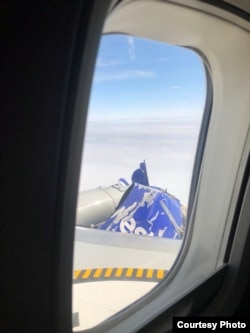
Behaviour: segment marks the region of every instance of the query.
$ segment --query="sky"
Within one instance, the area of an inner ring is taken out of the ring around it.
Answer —
[[[80,191],[101,186],[109,186],[117,183],[119,178],[124,178],[130,183],[132,172],[139,167],[140,161],[146,161],[150,185],[161,187],[180,199],[183,204],[187,204],[194,159],[206,95],[206,81],[204,67],[201,59],[195,52],[185,48],[125,35],[107,35],[102,37],[97,57],[89,105],[88,120],[85,136],[81,175],[79,187]]]

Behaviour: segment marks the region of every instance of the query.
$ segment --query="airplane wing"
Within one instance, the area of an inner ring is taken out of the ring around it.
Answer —
[[[112,232],[89,228],[80,227],[76,227],[75,232],[73,278],[73,321],[74,331],[77,331],[93,327],[116,313],[147,293],[159,283],[162,281],[174,263],[182,245],[182,240],[178,239],[172,239],[140,236],[126,233]]]
[[[108,187],[101,187],[92,190],[84,191],[79,194],[75,235],[73,279],[73,321],[74,331],[90,328],[116,313],[123,308],[144,295],[157,285],[166,275],[173,265],[181,247],[185,223],[185,216],[179,200],[161,189],[156,187],[143,185],[139,183],[133,183],[129,186],[124,180],[118,184]],[[120,295],[118,302],[116,296]]]

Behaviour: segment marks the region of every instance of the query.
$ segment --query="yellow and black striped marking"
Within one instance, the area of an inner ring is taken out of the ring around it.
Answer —
[[[78,270],[75,270],[73,276],[73,282],[74,284],[86,282],[103,281],[117,280],[124,281],[132,280],[133,281],[143,281],[158,282],[162,280],[166,275],[168,271],[161,269],[139,268],[123,268],[94,268]]]

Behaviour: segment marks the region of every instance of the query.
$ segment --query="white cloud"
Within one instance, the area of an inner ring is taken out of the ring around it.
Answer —
[[[96,63],[96,67],[100,68],[113,67],[121,64],[122,62],[116,59],[112,59],[108,61],[106,61],[102,58],[98,58]]]
[[[128,36],[127,39],[127,40],[129,47],[128,49],[130,60],[133,61],[136,59],[135,48],[134,44],[134,40],[132,36]]]
[[[121,70],[117,71],[101,72],[96,73],[95,78],[94,77],[95,82],[111,81],[124,80],[135,79],[148,78],[152,78],[156,76],[155,72],[148,70]]]
[[[180,199],[182,203],[187,204],[193,164],[198,136],[198,124],[191,121],[183,124],[181,119],[172,120],[169,124],[169,119],[151,119],[153,120],[104,121],[89,123],[86,134],[84,153],[80,186],[81,190],[103,186],[113,185],[119,178],[123,177],[130,183],[132,173],[142,160],[146,160],[150,184],[154,186],[165,188]]]

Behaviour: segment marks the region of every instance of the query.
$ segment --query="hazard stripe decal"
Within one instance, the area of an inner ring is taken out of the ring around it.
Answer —
[[[134,268],[130,267],[128,268],[124,268],[118,267],[120,268],[95,268],[91,269],[75,270],[73,274],[73,283],[75,284],[87,282],[104,281],[108,281],[113,280],[118,281],[139,281],[158,282],[165,278],[168,271],[162,269],[140,268]]]

